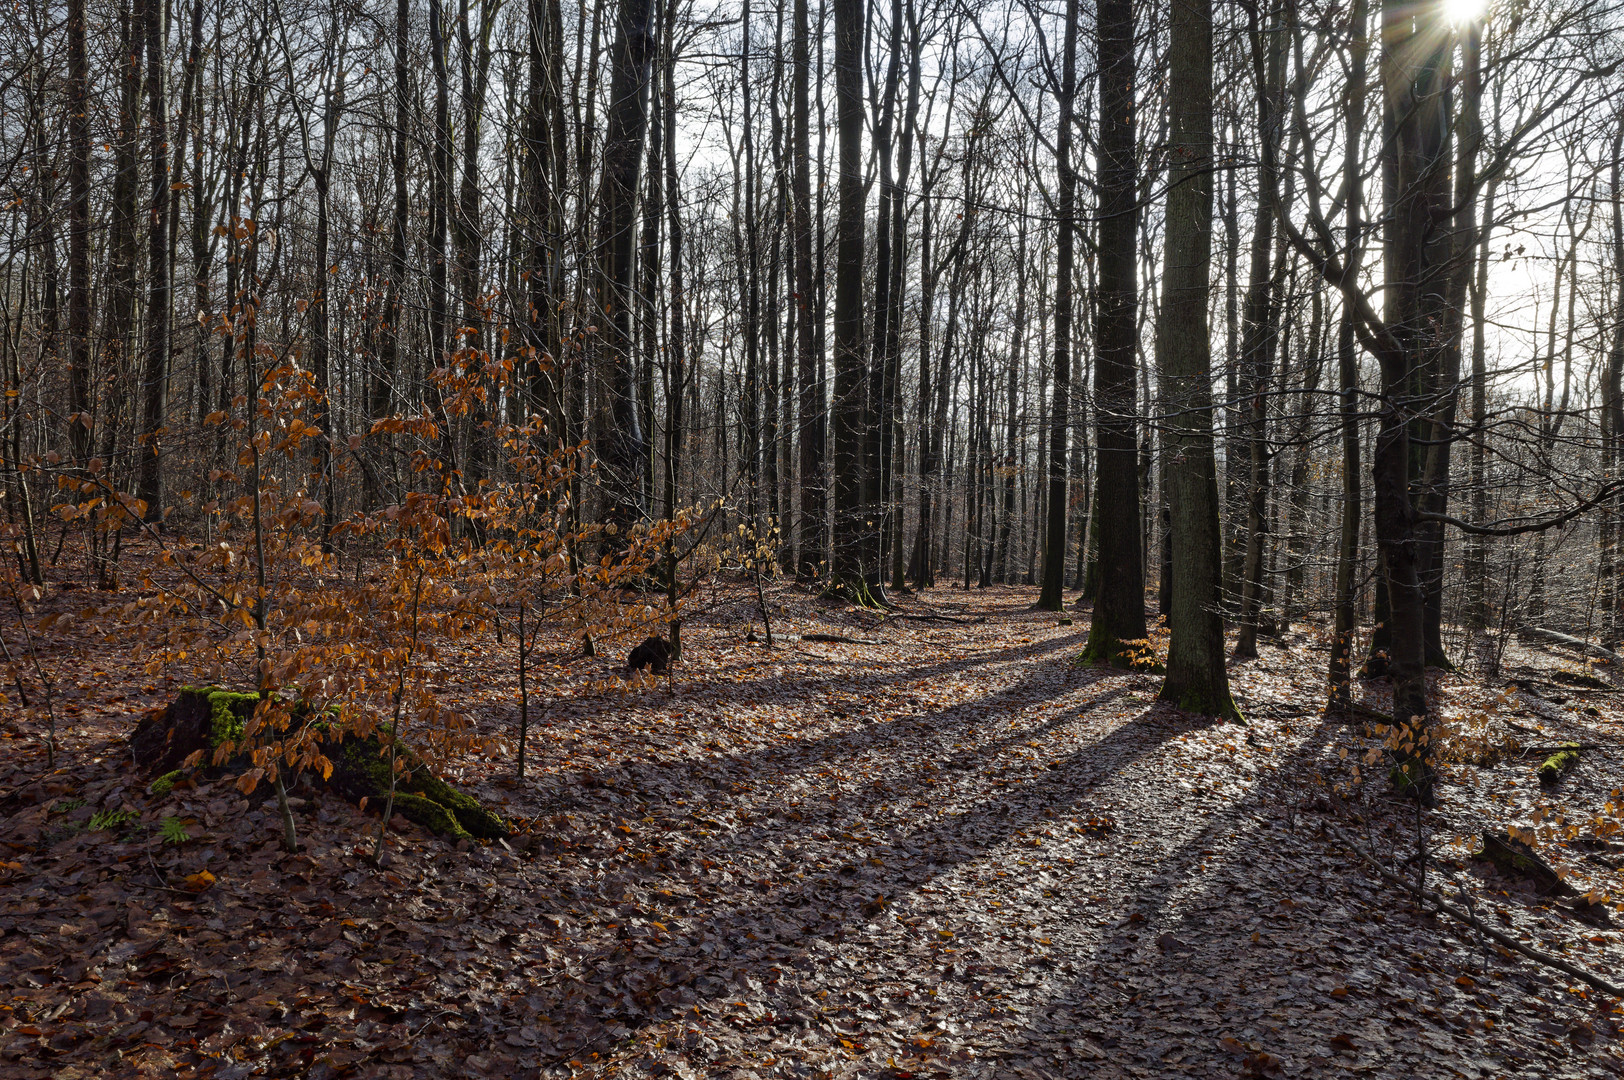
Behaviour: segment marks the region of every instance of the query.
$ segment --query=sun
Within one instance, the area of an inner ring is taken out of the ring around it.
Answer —
[[[1446,20],[1452,25],[1461,25],[1474,20],[1480,19],[1486,14],[1490,0],[1441,0],[1442,11]]]

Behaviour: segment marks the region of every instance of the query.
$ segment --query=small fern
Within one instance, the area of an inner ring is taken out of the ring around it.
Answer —
[[[165,816],[160,823],[160,831],[163,844],[180,845],[191,839],[190,834],[186,831],[180,818],[175,816]]]
[[[139,815],[134,811],[125,809],[100,811],[91,817],[88,827],[90,831],[112,830],[120,828],[136,821]]]

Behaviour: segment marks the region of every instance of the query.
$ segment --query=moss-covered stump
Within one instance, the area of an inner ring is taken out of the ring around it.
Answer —
[[[1543,787],[1553,787],[1574,767],[1579,763],[1581,748],[1579,743],[1569,743],[1561,746],[1540,765],[1537,773]]]
[[[132,755],[137,766],[145,771],[162,774],[174,772],[193,753],[203,750],[205,763],[212,761],[213,749],[222,741],[239,738],[257,703],[257,695],[236,693],[211,687],[183,687],[174,701],[162,711],[150,714],[139,723],[130,738]]]
[[[212,762],[214,749],[223,741],[240,738],[246,721],[251,717],[258,700],[257,695],[231,692],[212,687],[185,687],[169,706],[142,719],[130,737],[132,755],[138,767],[154,777],[148,792],[161,797],[186,775],[181,764],[194,753],[203,751],[205,764]],[[407,819],[450,839],[494,839],[510,835],[504,819],[435,776],[419,756],[404,743],[396,751],[402,771],[396,785],[394,810]],[[387,744],[377,734],[364,739],[350,737],[322,747],[335,769],[325,785],[354,803],[366,799],[368,809],[383,810],[389,798],[389,761]],[[247,766],[246,757],[237,756],[224,767],[235,772]],[[321,784],[320,778],[308,773],[302,778],[307,782]]]

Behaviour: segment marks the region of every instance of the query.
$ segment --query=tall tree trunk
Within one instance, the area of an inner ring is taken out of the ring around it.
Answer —
[[[553,444],[563,443],[561,346],[558,307],[562,298],[558,255],[559,227],[556,190],[563,187],[559,173],[561,159],[554,148],[562,137],[560,75],[555,59],[558,49],[555,27],[558,5],[542,0],[529,0],[526,29],[528,78],[525,153],[526,196],[524,204],[527,245],[524,319],[520,320],[528,355],[523,380],[528,389],[533,408],[540,414]]]
[[[1099,0],[1098,9],[1099,209],[1094,371],[1097,489],[1101,506],[1112,510],[1102,515],[1097,528],[1100,571],[1086,655],[1094,660],[1125,663],[1147,637],[1140,527],[1140,496],[1136,438],[1137,240],[1139,211],[1135,156],[1136,70],[1132,0]],[[1054,528],[1055,501],[1065,501],[1065,492],[1051,473],[1051,535],[1059,549],[1065,533]],[[1059,271],[1069,284],[1070,266]]]
[[[862,172],[862,56],[865,14],[861,0],[833,0],[839,172],[834,330],[835,337],[834,438],[835,522],[833,574],[836,584],[862,600],[867,592],[864,556],[870,553],[863,472],[867,375],[863,343],[864,190]]]
[[[995,575],[1001,583],[1010,584],[1012,575],[1010,549],[1016,499],[1018,440],[1018,392],[1025,360],[1028,274],[1027,219],[1023,212],[1017,225],[1016,258],[1016,297],[1010,354],[1006,374],[1006,407],[1004,447],[1000,469],[1003,492],[1002,515],[996,544]],[[1027,195],[1023,190],[1022,207],[1024,211]]]
[[[70,440],[75,464],[83,468],[91,457],[92,379],[90,352],[91,306],[90,247],[90,126],[88,112],[88,66],[84,0],[69,0],[67,8],[69,181],[68,328]]]
[[[1459,29],[1462,70],[1456,84],[1460,105],[1460,132],[1455,144],[1453,216],[1441,257],[1442,310],[1430,314],[1431,332],[1440,339],[1434,347],[1428,390],[1430,418],[1423,429],[1429,442],[1422,455],[1418,508],[1432,516],[1418,525],[1422,582],[1425,592],[1425,663],[1429,666],[1451,668],[1442,640],[1445,539],[1443,523],[1435,518],[1447,512],[1450,487],[1450,466],[1459,396],[1464,320],[1478,245],[1477,197],[1478,193],[1477,157],[1482,143],[1481,22],[1468,19]],[[1451,83],[1447,70],[1439,75],[1441,87]],[[1447,122],[1448,97],[1439,109]],[[1446,179],[1443,193],[1447,201],[1449,193]]]
[[[1611,244],[1615,290],[1612,311],[1613,325],[1605,372],[1605,436],[1604,451],[1611,470],[1603,479],[1614,480],[1619,467],[1624,436],[1624,110],[1615,120],[1616,127],[1611,147],[1610,177],[1611,193]],[[1621,498],[1615,493],[1604,505],[1605,521],[1610,524],[1609,543],[1604,551],[1605,597],[1607,605],[1603,615],[1604,638],[1610,647],[1615,647],[1624,628],[1624,591],[1617,580],[1619,569],[1617,546],[1619,532],[1624,526],[1620,519]],[[1474,314],[1481,326],[1479,295],[1474,295]],[[1474,350],[1474,378],[1476,358]]]
[[[635,248],[635,218],[647,115],[647,87],[655,34],[649,0],[621,0],[618,9],[599,198],[598,253],[594,308],[599,317],[600,346],[597,367],[597,397],[593,435],[605,497],[604,520],[624,530],[642,517],[640,489],[648,447],[641,424],[630,324],[634,300],[631,287]]]
[[[408,58],[410,39],[409,0],[397,0],[394,51],[394,93],[395,117],[391,155],[391,171],[394,195],[391,237],[391,255],[380,351],[382,362],[370,389],[369,413],[374,420],[387,415],[402,368],[401,358],[408,308],[405,291],[409,278],[407,230],[410,210],[407,185],[407,145],[411,106]]]
[[[1169,58],[1170,170],[1164,229],[1163,293],[1156,331],[1162,378],[1167,497],[1172,537],[1171,552],[1170,642],[1160,699],[1190,712],[1228,719],[1240,719],[1228,686],[1221,610],[1221,545],[1216,464],[1213,437],[1208,299],[1213,208],[1212,0],[1176,0],[1171,9]]]
[[[1333,600],[1333,629],[1328,671],[1329,701],[1333,708],[1345,707],[1350,700],[1353,638],[1357,624],[1354,603],[1362,498],[1359,426],[1359,376],[1355,340],[1354,313],[1344,299],[1337,339],[1339,406],[1342,458],[1342,499]],[[1343,180],[1346,201],[1344,232],[1349,273],[1357,273],[1362,251],[1362,203],[1363,139],[1368,53],[1368,0],[1354,0],[1349,17],[1349,76],[1344,101],[1344,147]]]
[[[793,56],[792,167],[793,236],[795,284],[800,502],[799,507],[799,561],[795,572],[800,580],[812,580],[824,573],[828,547],[825,528],[826,500],[823,476],[825,441],[825,391],[818,373],[816,330],[822,319],[813,276],[813,205],[811,192],[810,109],[811,60],[808,0],[794,0]]]
[[[1281,122],[1286,35],[1279,0],[1270,7],[1269,26],[1261,26],[1256,7],[1247,10],[1257,96],[1259,157],[1258,200],[1250,257],[1250,269],[1244,310],[1241,354],[1244,376],[1247,487],[1243,505],[1245,555],[1241,570],[1240,624],[1235,655],[1255,658],[1263,589],[1264,540],[1267,524],[1269,454],[1267,440],[1269,389],[1276,346],[1272,297],[1275,276],[1272,265],[1275,245],[1273,208],[1279,196],[1279,177],[1275,162]]]
[[[670,329],[667,346],[665,443],[663,456],[664,512],[667,522],[676,519],[678,489],[684,434],[683,399],[686,374],[686,305],[684,255],[684,231],[680,213],[681,203],[676,136],[675,32],[678,0],[664,0],[664,33],[662,37],[663,74],[658,83],[662,92],[661,117],[665,127],[663,145],[666,176],[665,190],[670,269]],[[681,656],[680,621],[674,618],[679,598],[677,556],[674,543],[668,540],[665,552],[667,600],[673,616],[668,627],[674,655]]]
[[[906,194],[909,190],[922,80],[921,61],[922,32],[915,4],[909,0],[905,11],[909,27],[908,93],[903,115],[891,219],[890,265],[891,282],[884,334],[885,374],[885,401],[883,461],[887,474],[887,523],[892,587],[900,591],[905,587],[904,536],[904,493],[903,480],[905,453],[902,422],[901,339],[906,258]],[[901,15],[900,5],[894,14]]]
[[[1055,150],[1058,181],[1057,260],[1054,295],[1053,398],[1050,410],[1046,470],[1048,488],[1040,610],[1062,610],[1066,546],[1067,488],[1066,461],[1072,350],[1076,177],[1072,151],[1076,86],[1076,55],[1079,15],[1079,0],[1067,0]],[[1101,155],[1111,155],[1112,180],[1122,182],[1124,164],[1114,156],[1126,152],[1126,175],[1130,201],[1133,177],[1131,120],[1124,140],[1118,117],[1106,117],[1103,102],[1110,83],[1113,103],[1131,110],[1134,91],[1131,0],[1108,0],[1099,7],[1099,36],[1101,112]],[[1125,32],[1118,23],[1126,19],[1127,49],[1108,41],[1108,34]],[[1128,342],[1126,377],[1130,399],[1133,393],[1132,345]],[[1120,192],[1102,188],[1101,202],[1114,198],[1112,210],[1120,210]],[[1132,323],[1132,263],[1126,266],[1129,291],[1127,319]],[[1142,631],[1143,595],[1135,599]],[[1116,652],[1116,645],[1099,639],[1108,654]],[[1120,386],[1112,386],[1113,400],[1120,399]],[[1125,426],[1131,446],[1131,416]],[[1120,384],[1122,373],[1113,372]],[[1102,180],[1107,166],[1102,162]],[[1121,438],[1120,430],[1110,438]]]
[[[1400,728],[1399,765],[1394,774],[1398,786],[1426,802],[1432,799],[1433,757],[1425,679],[1425,602],[1416,541],[1416,510],[1410,494],[1411,446],[1415,393],[1436,346],[1434,318],[1440,315],[1427,301],[1440,292],[1438,222],[1447,219],[1450,197],[1447,185],[1444,55],[1450,41],[1441,9],[1419,8],[1402,0],[1382,0],[1381,84],[1385,87],[1383,149],[1385,213],[1389,222],[1384,243],[1385,300],[1382,311],[1394,344],[1380,353],[1382,380],[1378,436],[1373,470],[1376,538],[1382,561],[1389,609],[1388,671],[1393,687],[1394,714]]]
[[[160,443],[168,375],[170,311],[169,211],[171,202],[166,94],[164,0],[142,0],[141,15],[145,40],[150,182],[148,249],[148,296],[146,316],[146,342],[142,382],[143,398],[137,493],[146,505],[145,515],[148,521],[162,521]]]

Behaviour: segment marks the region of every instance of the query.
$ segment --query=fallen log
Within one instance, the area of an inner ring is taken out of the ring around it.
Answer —
[[[1393,725],[1393,716],[1358,702],[1346,701],[1344,702],[1333,702],[1326,707],[1326,716],[1341,716],[1350,720],[1360,720],[1378,724]]]
[[[1555,786],[1567,773],[1579,763],[1581,752],[1581,743],[1568,743],[1558,748],[1539,766],[1538,774],[1541,785],[1547,788]]]
[[[1485,832],[1481,835],[1484,847],[1477,855],[1493,863],[1504,873],[1532,881],[1544,893],[1565,896],[1578,896],[1577,891],[1565,882],[1553,867],[1541,857],[1527,844],[1504,833]]]
[[[1597,656],[1616,663],[1624,663],[1624,656],[1595,643],[1543,627],[1523,626],[1517,631],[1520,636],[1577,650],[1584,654]]]
[[[1421,898],[1432,905],[1436,911],[1469,925],[1504,948],[1585,983],[1595,989],[1616,999],[1624,998],[1624,989],[1591,972],[1531,947],[1485,923],[1474,915],[1451,904],[1433,890],[1422,888],[1420,892]],[[1328,827],[1326,833],[1337,840],[1340,846],[1362,860],[1384,879],[1414,895],[1416,891],[1414,882],[1407,881],[1379,864],[1339,831]]]
[[[824,633],[801,634],[800,640],[804,642],[821,643],[851,644],[872,646],[884,644],[881,641],[855,638],[844,635]]]

